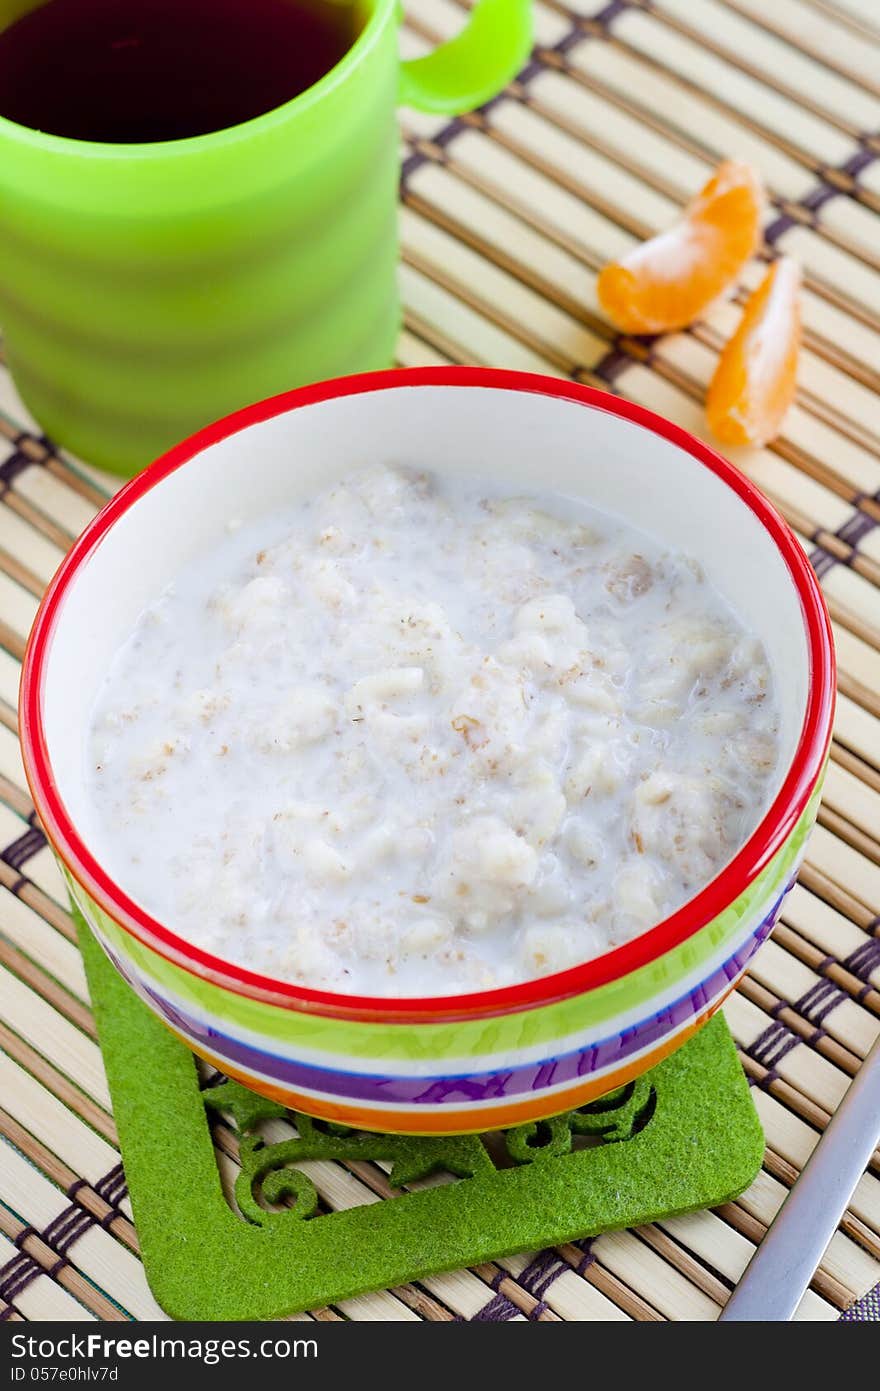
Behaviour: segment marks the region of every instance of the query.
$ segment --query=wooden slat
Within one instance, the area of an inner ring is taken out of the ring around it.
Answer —
[[[794,48],[810,55],[818,61],[821,87],[824,92],[830,73],[839,72],[864,85],[869,92],[880,92],[880,30],[875,0],[839,0],[827,7],[800,4],[795,0],[774,0],[771,7],[762,0],[726,0],[727,4],[772,32],[784,36]],[[862,21],[855,33],[839,20],[847,15]],[[836,7],[841,13],[839,17],[832,16]]]
[[[710,101],[748,125],[761,131],[782,148],[790,151],[809,164],[818,163],[835,166],[843,163],[855,153],[852,139],[777,90],[727,62],[705,47],[641,10],[626,9],[614,20],[613,37],[650,60],[652,66],[661,67],[689,88],[705,93]]]
[[[859,83],[828,68],[826,63],[809,55],[799,44],[780,40],[769,27],[757,23],[716,0],[702,0],[695,6],[687,0],[658,0],[653,7],[658,17],[672,20],[676,30],[694,39],[740,71],[756,75],[763,84],[784,92],[787,98],[853,136],[880,128],[880,85],[874,93]],[[876,70],[869,86],[876,86]],[[880,51],[874,56],[880,65]]]

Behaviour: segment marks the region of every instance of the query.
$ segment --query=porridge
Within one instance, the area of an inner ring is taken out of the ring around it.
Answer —
[[[766,654],[687,557],[667,552],[648,536],[581,503],[553,495],[508,497],[495,485],[444,479],[400,468],[374,466],[271,519],[235,527],[147,608],[112,663],[94,709],[86,758],[101,859],[120,884],[151,913],[202,949],[268,975],[318,988],[380,995],[431,995],[496,987],[570,967],[642,932],[690,898],[734,855],[770,802],[778,756],[778,713]]]

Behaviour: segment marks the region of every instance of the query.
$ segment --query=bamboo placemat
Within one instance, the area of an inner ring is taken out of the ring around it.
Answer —
[[[819,573],[834,620],[840,671],[840,697],[825,799],[802,873],[774,933],[725,1010],[768,1138],[764,1169],[743,1197],[721,1209],[431,1279],[298,1316],[323,1320],[714,1319],[880,1028],[880,357],[880,12],[874,0],[610,0],[535,5],[537,47],[532,61],[502,96],[478,113],[451,121],[403,111],[402,282],[406,319],[398,354],[400,363],[477,362],[573,376],[642,402],[703,435],[702,396],[719,347],[766,258],[790,250],[806,267],[805,340],[798,400],[777,443],[737,459],[787,516]],[[15,1320],[160,1318],[137,1256],[105,1078],[62,883],[32,813],[14,732],[19,661],[40,594],[65,550],[112,486],[89,467],[53,452],[0,369],[0,1187],[0,1317]],[[762,248],[733,294],[691,329],[650,343],[616,335],[598,308],[594,279],[603,262],[669,221],[724,155],[745,158],[760,167],[771,196]],[[880,1281],[880,1154],[875,1154],[800,1309],[802,1319],[834,1319]],[[383,1175],[368,1165],[327,1164],[311,1175],[330,1208],[381,1200]],[[402,42],[409,55],[456,31],[463,14],[455,0],[411,0]],[[221,1171],[229,1178],[234,1160],[220,1151]]]

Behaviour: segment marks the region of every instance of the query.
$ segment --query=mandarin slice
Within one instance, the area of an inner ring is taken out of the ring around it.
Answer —
[[[763,191],[757,173],[745,163],[725,161],[686,209],[680,221],[603,269],[598,280],[598,300],[620,330],[636,334],[654,334],[687,326],[729,285],[758,246]]]
[[[729,445],[764,445],[776,435],[795,394],[797,365],[801,331],[800,293],[801,275],[799,264],[787,256],[773,263],[759,286],[748,299],[738,329],[723,350],[708,391],[706,409],[709,426],[718,440]]]

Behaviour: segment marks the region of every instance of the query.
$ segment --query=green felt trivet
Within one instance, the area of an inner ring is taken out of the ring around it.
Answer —
[[[576,1112],[487,1137],[409,1138],[346,1130],[290,1113],[229,1081],[202,1092],[193,1056],[139,1001],[114,970],[80,919],[79,930],[142,1256],[151,1288],[162,1307],[175,1318],[192,1320],[267,1319],[335,1302],[366,1290],[391,1287],[434,1272],[472,1265],[522,1250],[533,1250],[727,1201],[747,1188],[761,1165],[764,1138],[727,1028],[720,1015],[670,1058],[635,1082]],[[458,1180],[336,1212],[320,1212],[313,1182],[295,1163],[318,1160],[390,1162],[389,1183],[397,1189],[444,1170]],[[229,1117],[237,1130],[243,1166],[235,1194],[243,1216],[233,1211],[223,1194],[205,1107]],[[290,1119],[299,1135],[276,1141],[261,1134],[268,1121]]]

